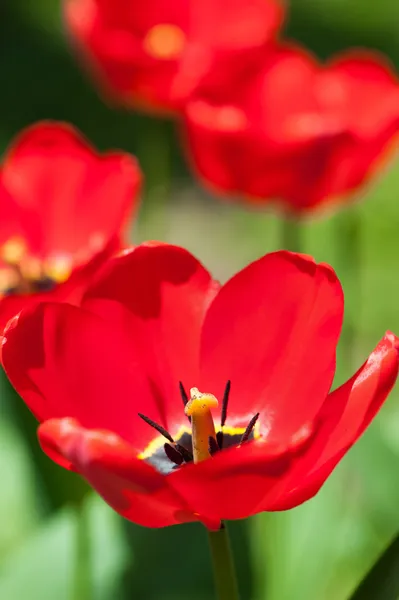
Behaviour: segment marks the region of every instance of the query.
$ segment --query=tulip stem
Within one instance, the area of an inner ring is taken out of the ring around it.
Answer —
[[[146,182],[142,207],[140,211],[139,228],[139,237],[143,240],[154,239],[166,241],[168,229],[168,212],[165,207],[170,206],[170,198],[172,181],[173,151],[173,129],[171,123],[150,117],[146,121],[145,135],[142,135],[138,154],[143,171],[146,176]]]
[[[223,522],[221,528],[217,531],[208,531],[211,554],[217,595],[218,600],[239,600],[238,588],[234,563],[228,533]]]
[[[356,349],[358,324],[361,307],[362,276],[361,278],[362,262],[361,221],[357,204],[345,208],[336,218],[336,236],[337,270],[343,284],[346,299],[345,316],[341,337],[344,363],[342,367],[345,375],[356,365]]]
[[[75,507],[75,538],[74,571],[72,595],[72,600],[89,600],[92,598],[91,579],[91,560],[90,524],[88,506],[84,502]]]
[[[294,252],[301,252],[302,243],[301,234],[301,225],[300,221],[296,216],[291,213],[286,212],[281,219],[281,226],[280,245],[282,249],[287,250]]]

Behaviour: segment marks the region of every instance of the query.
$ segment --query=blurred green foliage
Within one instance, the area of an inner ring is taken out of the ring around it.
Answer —
[[[138,155],[146,177],[145,204],[133,234],[135,240],[158,237],[184,245],[196,253],[223,280],[258,255],[279,247],[279,220],[274,214],[250,212],[243,207],[216,202],[195,186],[186,170],[174,136],[172,124],[108,107],[103,103],[70,54],[62,29],[59,3],[52,0],[3,0],[0,7],[0,148],[4,149],[19,129],[43,117],[74,122],[99,148],[120,147]],[[260,515],[246,522],[231,524],[242,600],[344,600],[398,530],[399,498],[399,394],[397,390],[361,442],[350,452],[316,499],[288,513]],[[0,466],[2,477],[0,496],[0,597],[9,600],[70,600],[75,567],[74,555],[77,519],[74,507],[86,491],[76,477],[50,464],[36,446],[34,420],[3,379],[0,388]],[[199,526],[189,525],[158,531],[147,530],[121,521],[97,498],[89,495],[84,504],[89,520],[92,553],[88,567],[94,583],[92,600],[120,600],[137,598],[149,600],[207,600],[213,597],[211,572],[205,533]],[[361,221],[361,289],[347,303],[358,319],[357,365],[361,363],[387,328],[399,332],[399,203],[399,166],[395,162],[354,207]],[[293,0],[286,35],[305,44],[323,58],[352,45],[381,49],[399,66],[398,0],[381,0],[377,3],[360,0]],[[327,218],[317,218],[303,225],[304,250],[334,265],[347,291],[353,289],[352,275],[340,250],[340,229],[344,213]],[[340,358],[337,379],[339,383],[352,369]]]

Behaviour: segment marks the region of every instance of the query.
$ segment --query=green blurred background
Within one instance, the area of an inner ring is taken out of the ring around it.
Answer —
[[[145,203],[132,239],[158,238],[184,245],[198,255],[222,280],[265,252],[279,247],[279,221],[274,214],[252,213],[244,207],[216,202],[195,185],[185,168],[171,123],[106,107],[69,53],[62,27],[58,0],[2,0],[0,8],[0,147],[2,151],[21,128],[43,117],[72,121],[100,148],[118,147],[136,153],[146,176]],[[243,600],[344,600],[399,528],[399,387],[359,444],[348,455],[316,498],[289,513],[260,515],[245,522],[230,524]],[[87,490],[76,477],[57,468],[37,449],[34,420],[2,379],[0,391],[0,598],[6,600],[72,600],[76,565],[76,504]],[[348,313],[358,319],[355,365],[360,364],[387,328],[399,333],[399,164],[394,162],[371,188],[366,190],[349,216],[344,211],[328,219],[316,219],[303,225],[302,249],[335,266],[347,292]],[[147,530],[122,521],[98,498],[89,493],[85,498],[85,525],[89,534],[90,554],[82,554],[81,565],[92,582],[92,593],[86,600],[206,600],[214,597],[205,531],[195,524],[160,530]],[[352,45],[382,49],[399,68],[399,2],[393,0],[292,0],[286,33],[324,57]],[[354,281],[343,231],[354,209],[361,223],[360,286]],[[351,369],[340,350],[337,383],[343,381]]]

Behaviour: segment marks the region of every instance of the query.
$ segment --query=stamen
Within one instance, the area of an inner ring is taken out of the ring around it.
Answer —
[[[209,445],[209,437],[216,437],[214,424],[211,412],[211,408],[218,406],[218,401],[214,395],[207,393],[202,393],[196,388],[191,388],[190,393],[190,399],[185,408],[185,415],[192,417],[192,433],[193,457],[195,463],[210,458]]]
[[[225,388],[222,402],[221,421],[221,426],[222,428],[225,424],[227,416],[227,411],[230,392],[231,386],[231,380],[228,380]]]
[[[222,402],[221,421],[221,431],[217,435],[217,440],[220,450],[223,446],[223,428],[225,424],[227,417],[227,411],[230,392],[231,385],[231,381],[228,380],[225,388]]]
[[[183,446],[181,444],[177,443],[176,443],[175,447],[183,457],[184,461],[187,462],[192,462],[193,460],[193,454]]]
[[[189,400],[187,393],[181,381],[179,381],[179,388],[180,392],[184,407],[185,407]],[[191,418],[192,417],[188,416],[188,419],[191,423]]]
[[[182,399],[184,405],[185,407],[188,402],[189,401],[188,396],[182,382],[180,380],[179,383],[179,388]]]
[[[159,60],[176,60],[181,54],[184,48],[186,41],[186,37],[182,29],[173,24],[165,23],[161,23],[152,27],[147,33],[143,42],[143,47],[148,55]]]
[[[173,445],[174,441],[172,437],[167,430],[157,423],[144,415],[138,412],[138,416],[142,419],[149,425],[155,429],[164,437],[170,442],[171,442]]]
[[[240,445],[248,441],[250,435],[259,417],[259,412],[252,417],[252,418],[248,424],[247,428],[243,434],[239,444]]]
[[[164,449],[167,456],[173,463],[180,466],[183,462],[183,457],[181,453],[173,446],[168,443],[164,443]]]
[[[27,253],[27,247],[25,242],[23,238],[15,237],[10,239],[3,244],[0,250],[1,257],[4,262],[9,265],[18,265]]]
[[[220,450],[218,443],[214,437],[210,436],[209,439],[209,452],[211,456]]]

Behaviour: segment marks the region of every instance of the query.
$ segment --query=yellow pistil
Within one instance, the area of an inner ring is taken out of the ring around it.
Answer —
[[[209,437],[216,438],[215,428],[211,412],[211,409],[218,406],[218,402],[215,396],[209,393],[202,393],[196,388],[191,388],[190,393],[190,398],[185,407],[185,414],[191,418],[192,432],[193,459],[195,463],[205,460],[211,457],[209,449]]]
[[[166,23],[156,25],[150,29],[144,39],[143,45],[146,52],[151,56],[157,59],[170,60],[178,58],[182,52],[186,41],[186,37],[182,29],[175,25]]]

